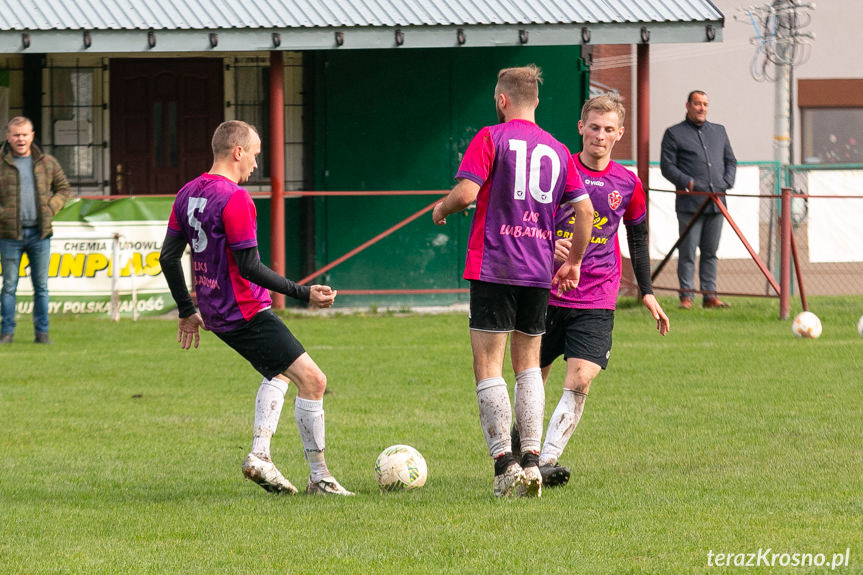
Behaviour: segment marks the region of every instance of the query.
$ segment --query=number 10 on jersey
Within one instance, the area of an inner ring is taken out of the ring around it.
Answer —
[[[535,200],[543,204],[551,203],[555,187],[560,176],[561,166],[559,157],[552,148],[544,144],[538,144],[533,148],[528,159],[527,141],[519,139],[509,139],[509,151],[515,154],[515,174],[513,195],[515,200],[526,200],[525,192],[528,191]],[[541,186],[541,171],[544,158],[548,158],[551,171],[548,189],[544,190]]]

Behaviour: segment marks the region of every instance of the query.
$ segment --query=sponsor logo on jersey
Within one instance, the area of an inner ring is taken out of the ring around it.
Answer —
[[[623,198],[619,191],[615,190],[608,194],[608,204],[612,210],[617,210],[621,204]]]
[[[592,180],[588,178],[585,178],[583,183],[599,187],[603,187],[604,186],[604,182],[600,180]]]
[[[596,228],[601,230],[606,223],[608,222],[608,218],[600,215],[596,210],[594,213],[593,226]]]

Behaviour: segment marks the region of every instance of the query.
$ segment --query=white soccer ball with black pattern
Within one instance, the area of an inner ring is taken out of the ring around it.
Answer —
[[[822,325],[820,320],[814,313],[807,311],[803,311],[796,316],[792,323],[792,332],[797,337],[812,339],[817,339],[822,334]]]
[[[428,470],[426,461],[419,451],[409,445],[394,445],[385,449],[376,459],[374,472],[376,480],[382,490],[388,492],[415,489],[423,486],[427,480]]]

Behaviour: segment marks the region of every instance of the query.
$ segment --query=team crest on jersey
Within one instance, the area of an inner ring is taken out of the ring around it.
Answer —
[[[619,191],[615,190],[608,194],[608,204],[612,210],[616,210],[621,204],[623,198]]]

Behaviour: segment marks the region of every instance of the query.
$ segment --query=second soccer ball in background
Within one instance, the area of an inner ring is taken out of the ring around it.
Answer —
[[[792,323],[792,332],[797,337],[812,339],[817,339],[822,334],[822,325],[820,320],[814,313],[807,311],[803,311],[796,316]]]

